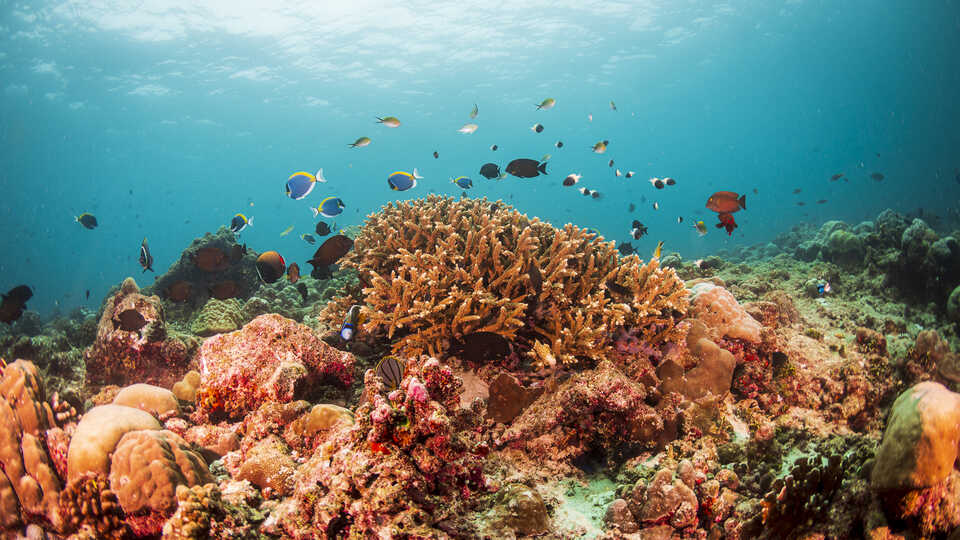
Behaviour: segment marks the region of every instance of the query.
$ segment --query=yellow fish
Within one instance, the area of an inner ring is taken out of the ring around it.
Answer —
[[[280,234],[281,237],[285,236],[291,232],[294,228],[294,225],[291,225],[282,232]]]
[[[654,252],[653,253],[653,257],[651,258],[659,259],[661,255],[662,248],[665,242],[661,241],[659,241],[657,246]]]

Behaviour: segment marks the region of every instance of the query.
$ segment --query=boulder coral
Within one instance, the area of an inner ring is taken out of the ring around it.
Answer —
[[[691,298],[690,316],[703,321],[709,329],[709,338],[716,340],[722,338],[738,339],[753,343],[761,342],[761,326],[737,301],[733,294],[723,287],[710,282],[700,282],[693,285],[690,290]]]
[[[209,336],[234,331],[242,326],[244,319],[241,313],[242,305],[239,300],[232,298],[221,300],[211,297],[195,315],[190,327],[192,333],[201,336]]]
[[[47,453],[44,443],[46,430],[57,426],[52,411],[46,400],[43,384],[36,366],[29,362],[18,360],[5,367],[0,378],[0,537],[3,531],[26,522],[38,522],[51,525],[56,530],[63,526],[63,520],[59,506],[61,483]]]
[[[643,265],[637,256],[620,258],[613,242],[603,242],[599,236],[570,224],[561,229],[518,212],[502,202],[430,196],[424,199],[389,204],[370,216],[341,265],[358,271],[361,285],[327,307],[323,317],[331,327],[339,324],[348,305],[355,303],[363,305],[367,319],[361,330],[382,333],[393,342],[394,353],[414,357],[424,353],[441,358],[457,340],[476,333],[493,333],[510,341],[538,365],[573,364],[585,359],[597,361],[614,352],[614,340],[620,329],[632,329],[654,347],[683,338],[675,324],[687,310],[686,291],[673,269],[661,268],[656,258]]]
[[[337,350],[322,341],[307,327],[275,314],[267,314],[256,318],[237,331],[208,338],[201,347],[197,355],[201,381],[198,389],[199,407],[208,412],[222,412],[231,417],[239,417],[253,411],[266,402],[288,402],[301,398],[315,397],[324,390],[324,383],[331,383],[336,387],[348,387],[353,379],[354,355]]]
[[[190,356],[190,344],[168,334],[162,302],[159,297],[142,295],[133,278],[127,278],[118,291],[106,299],[98,325],[96,340],[84,353],[88,385],[121,384],[131,380],[166,385],[170,384],[185,372]]]

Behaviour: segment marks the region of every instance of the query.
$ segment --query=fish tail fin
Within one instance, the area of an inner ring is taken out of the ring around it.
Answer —
[[[252,216],[248,218],[247,223],[248,226],[253,226],[253,218]]]
[[[746,194],[742,195],[738,198],[738,203],[741,208],[746,209]]]
[[[321,167],[317,172],[315,176],[317,182],[325,183],[327,181],[326,180],[323,176],[323,170]]]
[[[377,120],[376,124],[377,123],[383,123],[383,118],[379,117],[375,117]]]
[[[412,175],[415,180],[418,179],[422,179],[423,177],[419,175],[418,169],[414,167]]]
[[[312,207],[310,209],[314,218],[318,217],[319,211],[317,208]]]
[[[543,174],[546,175],[548,174],[546,169],[547,165],[547,164],[546,160],[538,165],[537,170]]]

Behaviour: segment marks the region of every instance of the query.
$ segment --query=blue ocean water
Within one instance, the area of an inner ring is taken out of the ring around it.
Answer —
[[[498,199],[559,226],[567,222],[597,229],[609,240],[627,241],[632,219],[646,223],[650,234],[635,244],[646,258],[658,241],[691,260],[730,246],[763,242],[801,222],[869,219],[885,208],[948,215],[960,195],[960,101],[960,3],[947,0],[913,3],[831,0],[745,1],[411,2],[212,2],[134,1],[0,2],[0,290],[26,282],[36,291],[28,306],[44,314],[99,304],[108,288],[132,274],[142,286],[153,280],[136,263],[141,240],[147,236],[161,274],[193,239],[228,223],[237,211],[255,218],[240,239],[258,251],[273,249],[302,265],[315,249],[299,238],[315,228],[309,207],[334,194],[347,204],[335,226],[356,225],[386,202],[435,194],[461,195],[449,178],[468,174],[475,182],[468,196]],[[547,177],[488,181],[478,174],[480,165],[550,155]],[[703,207],[708,196],[719,189],[747,194],[747,210],[735,214],[739,227],[731,237],[713,227],[717,215]],[[284,182],[292,172],[322,169],[328,181],[301,202],[284,196]],[[424,177],[415,189],[400,193],[387,189],[388,174],[416,167]],[[595,201],[559,184],[570,172],[584,175],[579,184],[603,194]],[[73,220],[82,212],[95,213],[101,226],[88,231]],[[656,191],[647,178],[674,177],[678,185]],[[403,125],[395,130],[375,123],[375,116],[397,116]],[[370,147],[351,149],[346,145],[362,135],[372,137]],[[592,154],[590,147],[599,140],[611,141],[606,154]],[[690,224],[704,219],[711,231],[700,238]],[[551,96],[558,104],[540,112],[533,105]],[[470,136],[456,131],[469,121],[480,125]],[[616,169],[637,173],[632,179],[614,176]],[[829,182],[830,175],[842,172],[848,181]],[[546,127],[539,135],[529,128],[539,121]],[[475,103],[480,111],[475,121],[468,116]]]

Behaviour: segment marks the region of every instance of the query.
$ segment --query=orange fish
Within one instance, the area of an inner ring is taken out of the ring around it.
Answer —
[[[288,267],[287,272],[287,277],[290,283],[293,284],[297,283],[300,277],[300,270],[298,264],[295,262]]]
[[[208,272],[214,272],[224,270],[228,265],[228,260],[225,253],[221,249],[214,247],[205,247],[198,250],[193,256],[193,262],[201,269]]]
[[[256,262],[256,267],[259,277],[266,283],[273,283],[280,279],[284,274],[286,267],[285,261],[279,253],[275,251],[267,251],[259,256]]]
[[[169,286],[165,291],[167,299],[176,302],[184,302],[190,297],[192,290],[192,286],[189,282],[181,280]]]
[[[240,286],[234,281],[228,280],[217,283],[210,288],[210,295],[219,300],[224,300],[238,296],[240,292]]]
[[[741,209],[746,209],[746,196],[729,191],[718,191],[709,197],[705,207],[716,212],[730,214],[736,212]]]
[[[733,230],[738,227],[731,213],[721,212],[718,217],[720,222],[715,226],[718,228],[724,228],[728,233],[728,235],[732,235]]]

